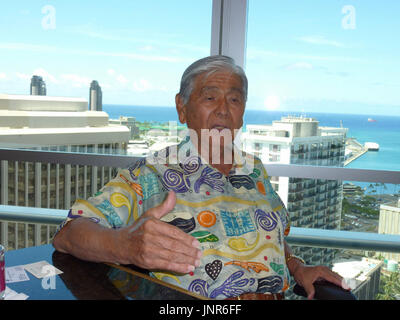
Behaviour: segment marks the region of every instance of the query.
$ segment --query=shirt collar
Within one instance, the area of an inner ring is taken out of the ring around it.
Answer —
[[[254,164],[254,156],[245,152],[241,150],[234,143],[233,148],[233,165],[229,174],[230,175],[248,175],[253,172]],[[216,169],[209,164],[201,155],[196,148],[192,142],[189,135],[187,135],[178,146],[177,148],[179,160],[183,163],[191,157],[196,156],[200,158],[201,163],[209,166],[216,170]]]

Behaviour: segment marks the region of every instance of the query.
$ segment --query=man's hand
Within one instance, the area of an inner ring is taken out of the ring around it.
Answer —
[[[326,266],[309,266],[301,264],[296,267],[293,275],[296,282],[304,288],[307,293],[307,297],[310,301],[314,298],[315,292],[315,288],[313,285],[314,282],[323,279],[339,286],[346,290],[350,289],[347,285],[343,278],[338,274],[332,271]]]
[[[170,191],[167,197],[162,204],[150,209],[146,212],[131,226],[119,229],[117,232],[116,245],[118,259],[121,264],[134,264],[142,268],[152,270],[166,270],[181,273],[188,273],[192,271],[200,265],[201,251],[199,250],[200,244],[198,240],[174,226],[160,220],[165,215],[175,208],[176,196],[174,192]]]

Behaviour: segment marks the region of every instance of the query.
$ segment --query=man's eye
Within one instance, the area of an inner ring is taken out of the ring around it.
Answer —
[[[206,99],[210,101],[214,100],[216,99],[212,96],[207,96]]]

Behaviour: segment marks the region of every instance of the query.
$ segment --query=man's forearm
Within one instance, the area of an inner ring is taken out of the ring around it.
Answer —
[[[70,254],[84,260],[99,262],[117,262],[114,243],[116,235],[115,230],[106,228],[91,221],[85,218],[78,218],[67,223],[54,238],[53,243],[54,248],[61,252]]]

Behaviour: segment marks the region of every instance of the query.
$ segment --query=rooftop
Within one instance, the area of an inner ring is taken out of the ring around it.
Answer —
[[[28,111],[84,111],[88,110],[88,104],[87,100],[83,98],[63,97],[44,96],[32,95],[19,95],[1,94],[0,92],[0,110]]]
[[[360,260],[346,261],[334,263],[332,270],[336,272],[346,279],[353,279],[357,282],[349,284],[352,288],[359,286],[363,281],[367,280],[370,275],[377,270],[382,266],[383,266],[383,262],[379,260],[367,258],[363,257],[361,261]]]

